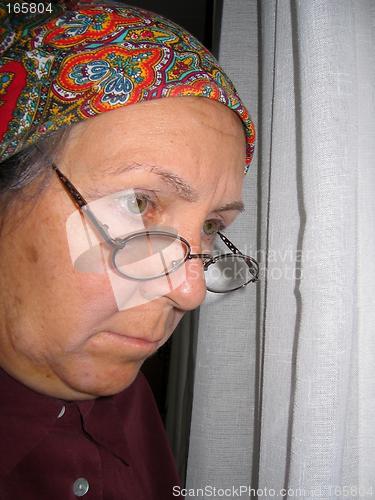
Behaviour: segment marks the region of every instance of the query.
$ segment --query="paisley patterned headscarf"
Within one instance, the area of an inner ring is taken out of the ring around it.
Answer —
[[[161,16],[144,10],[119,3],[88,0],[61,0],[52,3],[52,13],[22,15],[8,12],[4,2],[0,8],[0,162],[36,142],[44,135],[101,113],[142,101],[173,96],[195,96],[208,98],[223,103],[239,115],[242,121],[246,136],[246,173],[252,157],[255,133],[252,122],[232,83],[213,56],[201,43],[185,30]]]

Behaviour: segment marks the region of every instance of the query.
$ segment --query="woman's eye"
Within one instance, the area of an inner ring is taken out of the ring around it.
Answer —
[[[144,215],[147,211],[152,205],[152,201],[145,195],[135,193],[130,195],[122,197],[120,201],[120,204],[122,208],[135,215]]]
[[[135,196],[137,197],[132,197],[127,200],[127,207],[131,213],[139,213],[141,214],[145,212],[148,206],[149,201],[143,197],[139,195]]]
[[[218,231],[223,230],[224,226],[221,221],[215,220],[209,220],[204,222],[203,229],[204,233],[208,236],[214,236],[216,235]]]

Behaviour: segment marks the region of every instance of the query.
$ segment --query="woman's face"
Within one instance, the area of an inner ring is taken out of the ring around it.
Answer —
[[[153,354],[167,340],[186,311],[193,310],[204,301],[206,290],[201,259],[192,259],[185,263],[186,279],[169,293],[143,304],[119,311],[107,274],[78,271],[73,267],[69,251],[66,227],[67,218],[77,209],[57,177],[53,176],[42,194],[28,206],[23,199],[22,206],[17,207],[20,223],[14,225],[12,213],[7,214],[0,244],[0,365],[13,376],[37,391],[65,399],[85,399],[118,393],[132,383],[145,359]],[[154,100],[105,113],[74,126],[58,159],[58,167],[89,201],[104,192],[109,193],[133,188],[154,197],[161,223],[174,229],[191,244],[193,254],[201,252],[209,242],[205,229],[212,220],[224,225],[230,224],[238,214],[238,210],[217,211],[223,205],[241,200],[245,147],[245,139],[241,123],[235,114],[223,105],[204,98],[182,97]],[[157,169],[170,172],[177,183],[170,182],[156,173]],[[183,188],[177,176],[188,186]],[[188,190],[191,196],[180,196]]]

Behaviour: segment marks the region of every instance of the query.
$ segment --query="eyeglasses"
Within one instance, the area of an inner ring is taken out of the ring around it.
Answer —
[[[125,278],[140,281],[145,281],[167,276],[178,269],[188,260],[201,257],[203,263],[207,290],[216,293],[227,293],[238,289],[258,280],[259,266],[255,259],[241,253],[229,239],[221,233],[217,232],[220,238],[232,252],[231,254],[224,254],[213,256],[209,254],[192,254],[190,244],[182,236],[161,230],[148,230],[134,232],[123,238],[112,238],[109,232],[109,226],[101,222],[94,214],[88,203],[71,182],[51,160],[51,165],[56,174],[73,201],[77,206],[87,217],[107,244],[112,248],[111,259],[115,272]]]

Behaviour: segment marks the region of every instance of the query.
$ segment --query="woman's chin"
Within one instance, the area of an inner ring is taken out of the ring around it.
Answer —
[[[104,396],[111,396],[120,393],[133,383],[141,368],[142,362],[131,362],[125,366],[115,367],[111,366],[110,368],[105,367],[71,373],[67,373],[61,374],[61,378],[71,394],[69,398],[65,397],[64,399],[78,400],[91,399]]]

